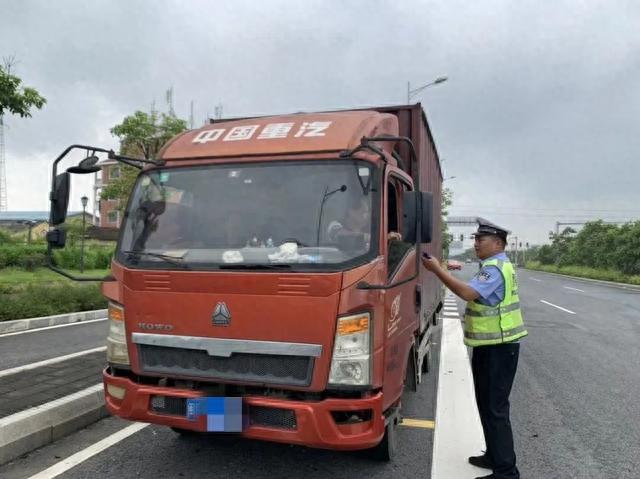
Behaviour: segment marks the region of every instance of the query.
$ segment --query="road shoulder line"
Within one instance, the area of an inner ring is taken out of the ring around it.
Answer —
[[[90,446],[76,453],[46,469],[30,477],[29,479],[52,479],[87,460],[130,436],[149,426],[149,424],[143,423],[134,423],[118,431]]]
[[[95,352],[106,351],[106,346],[103,346],[94,348],[49,359],[4,370],[0,370],[0,378],[13,374],[19,373],[40,367],[58,363],[80,356],[91,354]]]
[[[470,363],[467,349],[463,342],[463,334],[460,319],[456,317],[445,316],[442,320],[442,333],[437,395],[432,467],[431,472],[431,479],[457,479],[477,476],[480,470],[466,462],[469,456],[481,454],[484,447],[484,438],[476,404]]]

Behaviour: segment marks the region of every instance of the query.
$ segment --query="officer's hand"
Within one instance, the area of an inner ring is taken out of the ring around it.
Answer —
[[[441,266],[440,265],[439,260],[433,257],[425,257],[424,254],[421,258],[423,266],[428,270],[433,272],[434,271],[438,270]]]

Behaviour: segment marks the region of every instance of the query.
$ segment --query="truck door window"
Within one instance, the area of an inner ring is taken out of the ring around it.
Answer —
[[[387,183],[388,192],[387,199],[387,266],[388,278],[392,277],[406,254],[414,245],[403,241],[400,231],[400,223],[402,216],[401,207],[402,203],[401,199],[404,192],[411,190],[410,186],[403,181],[394,177],[390,177]]]

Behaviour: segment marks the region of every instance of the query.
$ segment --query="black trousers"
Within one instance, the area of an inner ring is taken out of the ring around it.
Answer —
[[[472,363],[472,369],[477,403],[486,443],[488,456],[494,464],[494,477],[502,479],[519,479],[520,475],[516,465],[516,461],[510,417],[510,408],[509,397],[516,372],[519,355],[520,344],[516,342],[503,344],[477,347],[473,348]]]

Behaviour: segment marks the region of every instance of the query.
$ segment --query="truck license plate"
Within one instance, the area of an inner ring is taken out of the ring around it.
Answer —
[[[201,397],[195,398],[187,399],[187,418],[192,421],[196,421],[199,416],[205,415],[207,420],[207,431],[212,432],[242,432],[243,428],[242,397]]]

